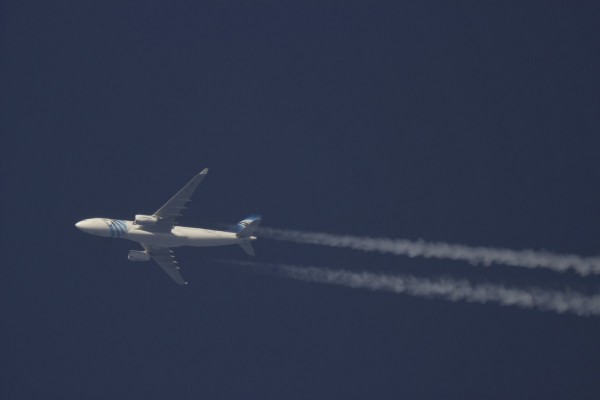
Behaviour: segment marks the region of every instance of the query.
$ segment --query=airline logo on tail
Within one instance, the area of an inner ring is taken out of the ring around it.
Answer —
[[[261,221],[261,216],[257,215],[251,215],[238,223],[236,227],[235,231],[238,237],[244,238],[252,236],[253,234],[259,226]]]

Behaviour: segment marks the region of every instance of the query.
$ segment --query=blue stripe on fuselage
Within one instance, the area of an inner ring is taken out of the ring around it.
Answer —
[[[114,220],[116,229],[117,228],[119,237],[123,236],[125,233],[125,228],[123,222],[119,220]]]
[[[121,237],[126,235],[127,233],[127,223],[121,220],[113,220],[108,224],[109,232],[111,237]]]
[[[127,232],[127,225],[124,221],[120,220],[117,222],[119,222],[121,226],[123,231],[123,235],[125,235]]]

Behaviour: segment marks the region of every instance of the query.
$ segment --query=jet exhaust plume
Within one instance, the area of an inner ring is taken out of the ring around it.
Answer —
[[[271,228],[260,228],[259,235],[263,238],[299,243],[335,247],[349,248],[369,252],[375,252],[416,257],[431,258],[466,261],[474,265],[488,266],[494,264],[528,268],[544,268],[559,272],[572,270],[581,275],[600,274],[600,257],[581,257],[577,255],[565,254],[558,254],[544,251],[522,250],[515,250],[487,247],[475,247],[458,244],[451,244],[440,242],[428,242],[421,240],[414,241],[405,239],[376,238],[302,231]]]
[[[223,260],[223,262],[265,269],[283,277],[308,282],[313,282],[337,285],[345,287],[389,292],[429,299],[440,299],[452,302],[493,303],[525,309],[531,309],[561,313],[568,313],[580,316],[600,316],[600,295],[588,295],[570,290],[561,291],[547,290],[536,287],[532,287],[525,289],[513,288],[495,284],[477,284],[464,280],[458,280],[447,278],[423,278],[407,275],[394,275],[365,272],[356,272],[323,268],[282,264],[271,264]]]

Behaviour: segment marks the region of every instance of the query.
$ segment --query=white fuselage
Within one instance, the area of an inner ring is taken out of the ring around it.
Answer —
[[[196,246],[200,247],[207,246],[219,246],[237,244],[250,240],[254,240],[256,237],[240,238],[233,232],[220,231],[198,228],[179,226],[173,226],[168,229],[160,229],[154,226],[137,225],[132,221],[103,218],[93,218],[81,221],[76,224],[76,227],[88,233],[101,236],[129,239],[148,246],[165,247]]]
[[[134,228],[128,231],[125,238],[149,245],[164,247],[195,246],[218,246],[236,244],[244,240],[237,237],[235,233],[197,228],[178,226],[174,226],[170,232],[155,232],[138,228]]]

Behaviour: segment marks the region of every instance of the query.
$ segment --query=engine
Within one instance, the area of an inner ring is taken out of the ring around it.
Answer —
[[[149,261],[151,258],[150,254],[144,251],[132,250],[130,250],[128,254],[128,259],[131,261]]]
[[[154,216],[142,215],[135,215],[135,224],[140,225],[153,225],[157,223],[158,222],[158,218]]]

